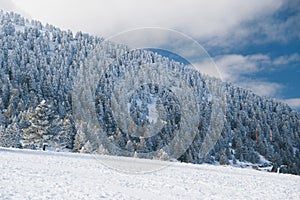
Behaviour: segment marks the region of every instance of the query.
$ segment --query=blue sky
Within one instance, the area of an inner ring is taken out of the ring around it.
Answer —
[[[75,32],[80,30],[96,35],[107,37],[125,30],[144,27],[159,27],[177,30],[195,39],[206,49],[213,59],[221,72],[223,79],[239,86],[250,89],[257,94],[275,98],[288,103],[292,107],[300,111],[300,30],[300,0],[254,0],[250,1],[230,0],[184,0],[113,0],[109,1],[103,0],[28,0],[24,1],[10,0],[0,0],[0,8],[6,10],[13,10],[22,14],[27,17],[50,23],[63,29],[70,29]]]
[[[253,31],[243,39],[242,45],[233,45],[223,49],[218,46],[207,45],[207,48],[213,57],[219,57],[224,58],[224,55],[229,54],[240,55],[246,57],[247,62],[254,62],[257,69],[245,74],[241,73],[238,82],[240,81],[245,83],[260,82],[265,86],[266,91],[255,91],[255,86],[250,89],[260,94],[278,98],[281,99],[294,99],[287,101],[293,106],[299,110],[300,108],[299,102],[300,92],[299,86],[300,84],[300,31],[300,1],[286,1],[279,9],[259,20],[251,21],[244,23]],[[250,55],[259,55],[266,56],[262,59],[249,59]],[[270,84],[277,90],[268,89],[268,84]]]

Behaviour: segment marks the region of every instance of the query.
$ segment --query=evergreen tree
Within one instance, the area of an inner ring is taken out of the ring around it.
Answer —
[[[0,126],[0,146],[5,147],[10,147],[19,148],[21,147],[20,138],[20,134],[19,130],[16,126],[16,124],[12,124],[14,125],[10,125],[6,128],[5,128],[2,126]]]
[[[23,137],[22,144],[24,148],[32,147],[33,145],[38,148],[42,147],[43,143],[51,142],[51,141],[55,135],[55,133],[51,131],[51,124],[55,118],[54,112],[52,111],[51,106],[47,105],[45,100],[42,100],[40,104],[32,111],[34,112],[29,113],[28,119],[30,124],[28,127],[23,129],[22,136]]]
[[[75,136],[74,147],[74,151],[76,152],[80,152],[80,151],[84,145],[87,141],[86,133],[86,129],[84,125],[82,124],[81,124],[77,126],[77,132]]]

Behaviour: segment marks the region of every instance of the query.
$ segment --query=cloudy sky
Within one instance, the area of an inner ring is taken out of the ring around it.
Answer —
[[[31,18],[60,27],[62,29],[69,29],[73,31],[81,31],[105,37],[109,37],[123,31],[144,27],[160,27],[179,31],[195,39],[206,49],[218,66],[224,80],[249,89],[258,94],[276,98],[286,102],[295,109],[300,110],[300,30],[300,0],[254,0],[250,1],[232,0],[116,0],[25,0],[0,0],[0,8],[6,10],[12,10],[22,14],[27,18]]]

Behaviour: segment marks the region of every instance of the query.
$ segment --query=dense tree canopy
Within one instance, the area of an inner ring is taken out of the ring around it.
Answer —
[[[96,47],[103,42],[102,38],[95,37],[79,32],[74,35],[69,31],[63,31],[48,24],[44,27],[39,21],[29,21],[14,13],[5,13],[1,11],[0,16],[0,146],[9,147],[32,148],[40,148],[44,142],[56,148],[85,152],[99,151],[108,153],[100,143],[94,143],[96,133],[89,133],[89,123],[74,120],[72,108],[72,93],[73,87],[77,80],[79,69],[85,68],[85,60]],[[199,94],[206,98],[200,103],[199,124],[194,140],[187,150],[179,159],[184,162],[201,163],[205,162],[235,165],[240,162],[261,163],[265,159],[273,163],[275,169],[281,165],[287,165],[286,172],[300,174],[300,115],[285,104],[279,102],[273,99],[258,96],[247,90],[239,88],[212,78],[200,75],[195,77],[190,71],[185,71],[190,84],[194,84],[198,89]],[[210,118],[212,111],[207,89],[211,85],[225,88],[226,98],[225,120],[221,135],[213,149],[204,157],[199,152],[204,139],[211,124]],[[132,139],[116,129],[110,115],[107,111],[112,104],[104,92],[106,88],[101,88],[101,80],[97,91],[99,95],[97,106],[100,125],[107,127],[112,140],[123,148],[138,150],[156,148],[160,145],[151,140],[147,140],[140,138]],[[118,68],[126,64],[132,67],[140,64],[155,63],[162,64],[172,68],[182,67],[182,64],[177,63],[152,52],[140,50],[122,57],[115,66],[113,74],[119,74],[123,72]],[[170,124],[170,129],[165,129],[163,133],[170,136],[160,138],[164,140],[171,136],[172,127],[179,127],[179,119],[180,115],[176,115],[176,99],[171,93],[164,92],[165,96],[152,92],[153,98],[158,96],[166,99],[164,105],[169,117],[166,122]],[[126,47],[107,42],[104,46],[99,61],[104,62],[121,55],[127,51]],[[140,114],[150,112],[147,106],[141,104],[140,108],[130,108],[136,119],[136,123],[153,123],[153,119],[149,119]],[[131,101],[138,106],[138,100],[143,98],[150,102],[150,97],[141,92]],[[159,151],[158,157],[168,158],[168,155],[163,151]]]

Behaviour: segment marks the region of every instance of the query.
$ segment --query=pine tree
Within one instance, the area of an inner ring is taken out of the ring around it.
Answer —
[[[69,115],[66,115],[63,119],[57,118],[54,120],[53,121],[51,126],[50,131],[55,134],[53,137],[53,138],[50,143],[53,145],[50,145],[60,149],[68,148],[66,149],[73,149],[74,141],[75,138],[74,137],[75,128],[73,124],[71,119],[70,119]]]
[[[21,147],[20,138],[20,134],[19,130],[16,126],[16,123],[13,123],[15,124],[10,125],[6,128],[5,128],[2,126],[0,126],[0,146],[7,147],[19,148]]]
[[[75,136],[74,147],[74,151],[76,152],[80,152],[80,151],[85,143],[87,142],[86,132],[86,128],[82,125],[84,124],[81,124],[77,126],[77,132]]]
[[[222,150],[220,156],[220,160],[219,161],[220,165],[224,165],[228,164],[228,159],[226,155],[225,150]]]
[[[102,155],[108,155],[109,153],[107,150],[107,148],[106,150],[102,144],[100,144],[97,152],[98,153]]]
[[[160,149],[157,153],[156,157],[155,158],[155,159],[162,160],[169,160],[169,157],[167,153],[162,149]]]
[[[52,111],[51,106],[47,105],[45,100],[44,100],[30,113],[29,114],[28,118],[30,125],[26,128],[24,128],[22,134],[23,139],[22,142],[23,147],[26,148],[34,146],[37,148],[41,148],[43,144],[44,143],[51,142],[55,134],[55,133],[51,132],[51,124],[52,122],[55,118],[54,112]]]
[[[80,151],[80,153],[92,153],[93,151],[92,146],[90,142],[91,141],[87,141],[83,146]]]

